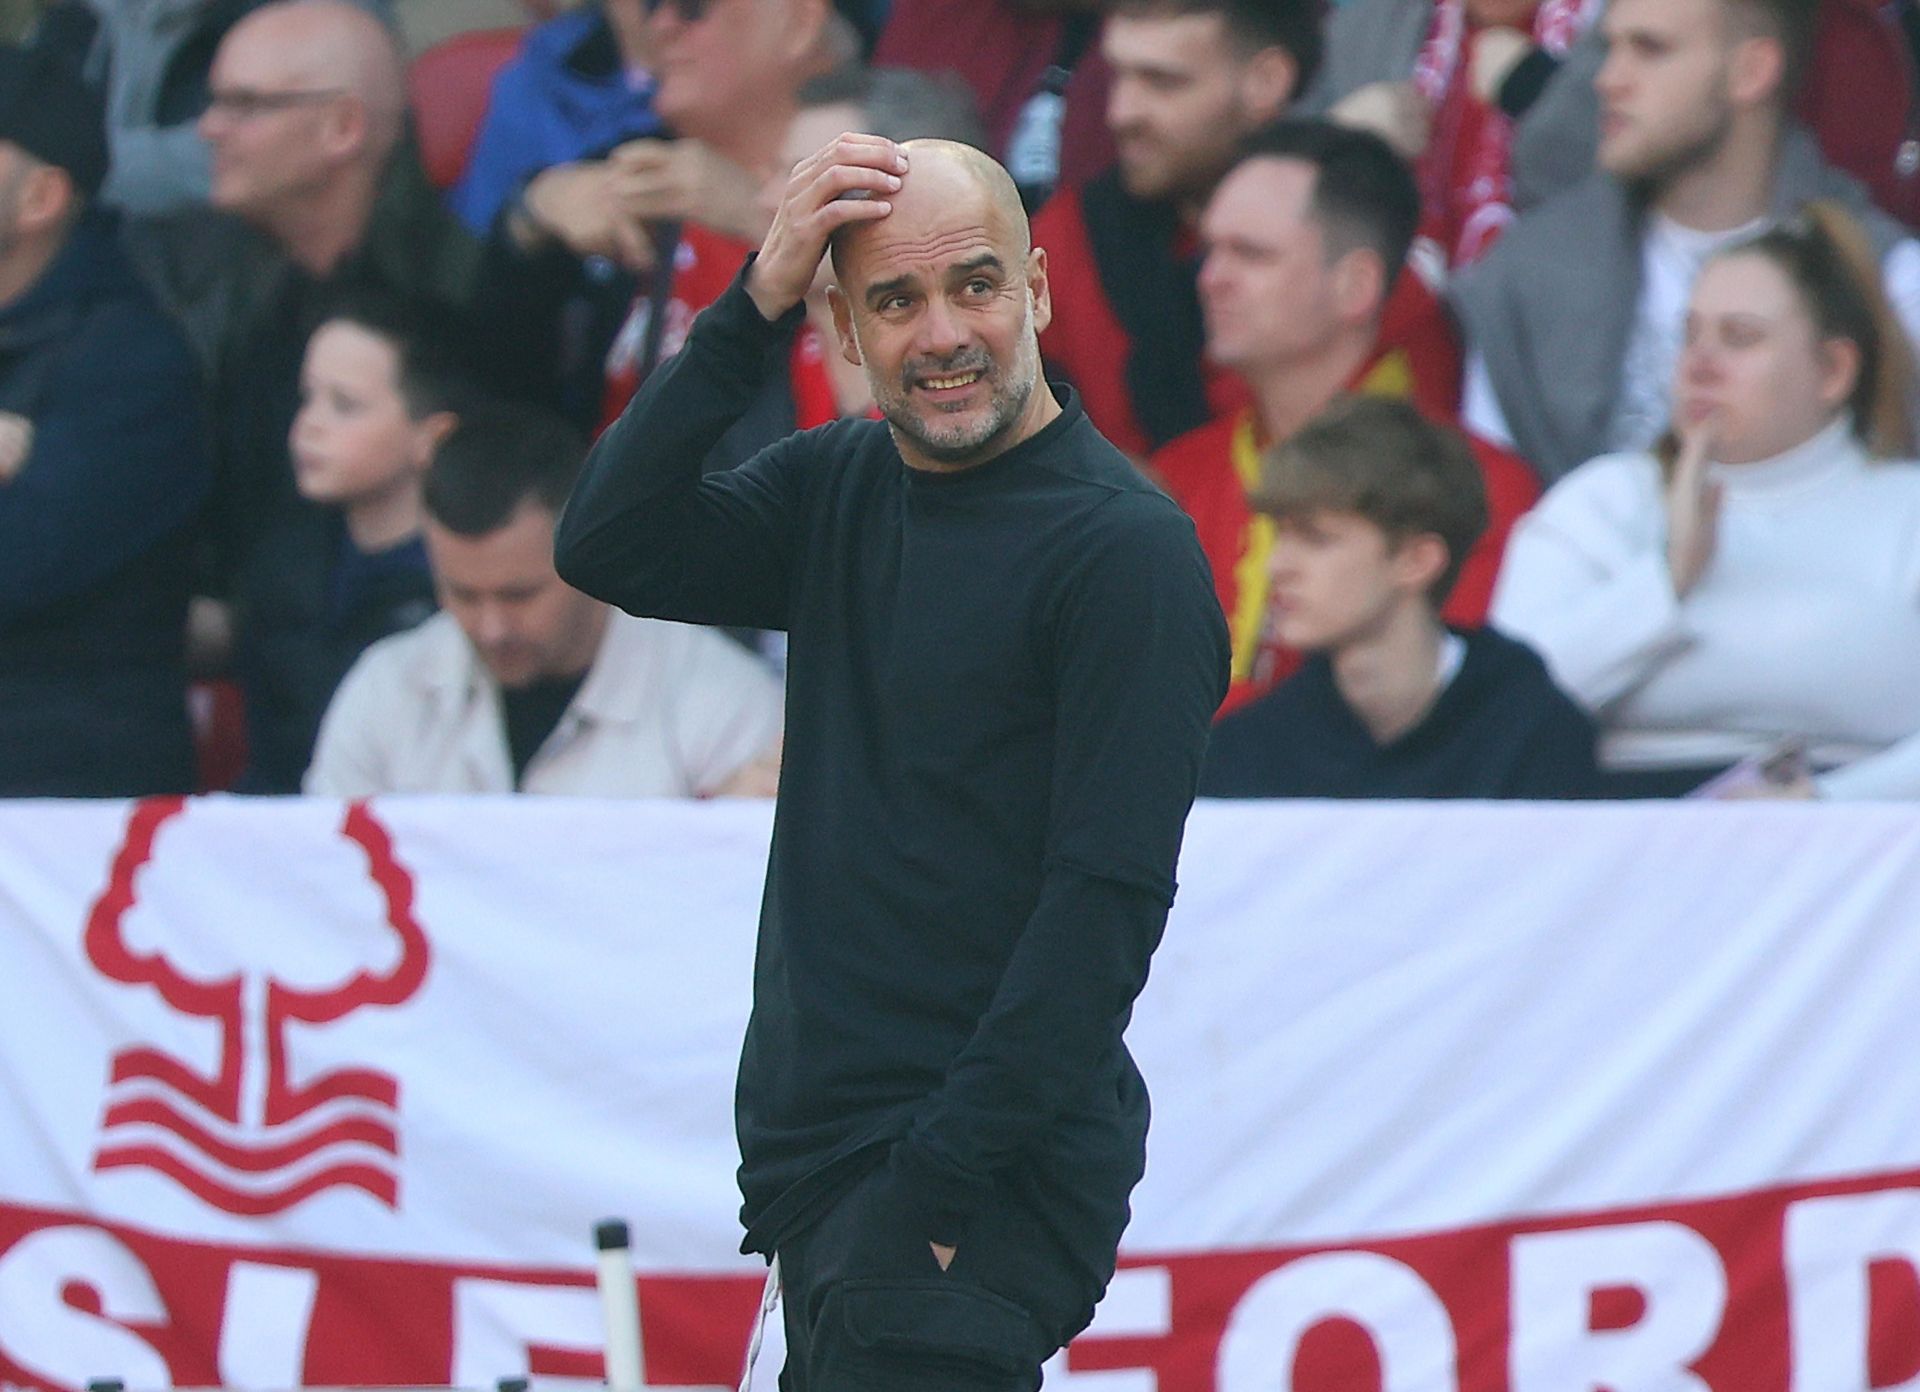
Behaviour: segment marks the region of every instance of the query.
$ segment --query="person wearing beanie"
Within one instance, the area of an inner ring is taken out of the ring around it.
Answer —
[[[182,334],[153,302],[123,255],[111,215],[93,206],[109,163],[101,111],[75,73],[52,55],[0,46],[0,730],[0,796],[126,796],[190,791],[194,783],[183,652],[192,529],[211,479],[195,364]]]

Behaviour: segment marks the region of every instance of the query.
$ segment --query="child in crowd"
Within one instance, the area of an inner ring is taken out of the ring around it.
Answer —
[[[1488,516],[1475,456],[1461,435],[1430,422],[1405,401],[1351,396],[1337,402],[1268,456],[1250,504],[1276,524],[1270,559],[1272,620],[1282,641],[1309,655],[1301,670],[1270,693],[1216,724],[1199,790],[1208,797],[1571,798],[1589,795],[1595,785],[1594,727],[1578,706],[1557,688],[1532,650],[1491,630],[1454,631],[1437,614]]]
[[[346,308],[321,324],[308,343],[301,373],[301,403],[290,434],[290,455],[297,487],[308,500],[338,509],[351,550],[342,552],[342,559],[362,562],[362,568],[425,571],[420,533],[423,478],[434,452],[457,419],[440,398],[418,381],[419,347],[412,329],[391,315],[370,314],[363,306]]]
[[[293,481],[301,497],[319,506],[291,519],[272,586],[251,618],[253,638],[245,663],[249,705],[250,771],[241,786],[253,792],[297,792],[325,707],[339,681],[362,651],[380,638],[414,626],[435,611],[434,587],[421,534],[423,478],[436,449],[457,422],[456,406],[465,391],[451,365],[449,336],[420,307],[385,296],[356,296],[335,306],[308,341],[301,372],[300,405],[288,438]]]

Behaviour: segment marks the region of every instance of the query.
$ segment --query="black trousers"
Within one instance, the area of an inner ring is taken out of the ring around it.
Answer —
[[[1101,1282],[1081,1269],[1028,1203],[1004,1192],[971,1222],[949,1268],[943,1271],[903,1199],[891,1168],[883,1164],[856,1183],[812,1225],[779,1246],[781,1299],[788,1358],[778,1384],[782,1392],[1031,1392],[1039,1386],[1042,1363],[1089,1323]]]

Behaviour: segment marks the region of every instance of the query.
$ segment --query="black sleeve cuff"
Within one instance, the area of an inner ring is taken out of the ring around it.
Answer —
[[[1496,97],[1497,105],[1509,118],[1518,119],[1532,106],[1561,65],[1561,59],[1541,48],[1535,48],[1512,69],[1502,83]]]
[[[797,304],[775,321],[767,321],[746,289],[746,280],[758,255],[757,251],[749,254],[733,280],[695,324],[712,317],[715,330],[734,338],[750,338],[760,347],[790,338],[805,321],[806,309],[804,300]]]

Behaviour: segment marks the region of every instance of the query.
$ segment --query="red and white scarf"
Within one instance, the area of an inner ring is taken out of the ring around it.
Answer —
[[[1511,120],[1496,107],[1480,104],[1472,93],[1467,72],[1469,41],[1466,0],[1435,0],[1433,24],[1415,62],[1411,79],[1434,112],[1432,135],[1419,169],[1424,206],[1442,215],[1434,220],[1445,232],[1448,265],[1468,264],[1489,249],[1513,214],[1510,167]],[[1597,16],[1603,0],[1542,0],[1535,12],[1532,31],[1534,45],[1557,57],[1564,54]]]

